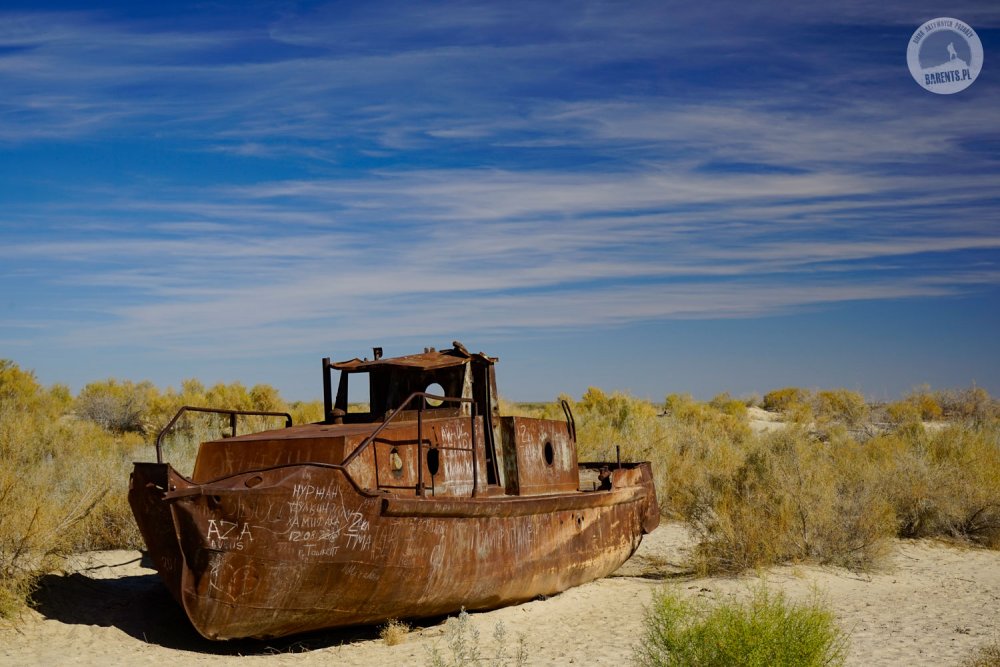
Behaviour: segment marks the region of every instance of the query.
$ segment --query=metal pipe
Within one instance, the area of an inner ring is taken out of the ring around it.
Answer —
[[[476,406],[473,401],[471,412],[470,432],[471,436],[471,444],[470,448],[472,454],[473,482],[472,497],[476,497],[478,488],[478,460],[476,444],[476,432],[475,428]]]
[[[333,419],[333,403],[332,386],[330,372],[331,359],[328,357],[322,359],[323,375],[324,407],[324,423],[332,423]]]
[[[418,440],[417,443],[417,462],[418,478],[416,492],[417,496],[423,496],[423,463],[422,446],[423,442],[422,421],[423,404],[418,408],[417,419]]]

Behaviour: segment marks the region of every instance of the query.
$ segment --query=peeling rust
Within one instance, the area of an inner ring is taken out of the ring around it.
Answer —
[[[637,549],[642,536],[657,527],[659,516],[649,463],[578,462],[572,412],[563,404],[566,421],[500,416],[493,368],[498,359],[469,352],[457,342],[452,349],[387,359],[377,347],[373,359],[323,364],[325,421],[201,443],[193,474],[187,479],[166,463],[135,463],[128,498],[156,569],[199,633],[210,639],[267,638],[325,628],[499,607],[559,592],[613,572]],[[347,412],[349,376],[367,372],[371,394],[369,413]],[[335,399],[330,373],[342,373]],[[436,382],[446,396],[426,393]]]

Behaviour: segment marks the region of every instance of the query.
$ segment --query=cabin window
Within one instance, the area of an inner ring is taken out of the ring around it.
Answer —
[[[424,393],[433,394],[439,396],[446,396],[445,390],[440,383],[434,382],[427,386]],[[427,398],[426,401],[427,405],[432,408],[441,407],[443,400]]]
[[[544,445],[544,457],[547,465],[551,466],[554,461],[554,450],[551,441],[546,441]]]
[[[428,472],[429,472],[431,476],[435,476],[439,472],[440,466],[440,454],[439,449],[435,448],[428,449],[426,456]]]

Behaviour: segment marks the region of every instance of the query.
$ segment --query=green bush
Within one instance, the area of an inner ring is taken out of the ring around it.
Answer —
[[[642,667],[741,667],[806,667],[844,664],[847,640],[837,626],[833,614],[816,598],[804,604],[790,603],[779,593],[771,593],[762,585],[753,590],[751,598],[746,602],[728,601],[711,604],[687,598],[674,588],[666,587],[657,592],[644,620],[645,634],[634,654],[634,663]]]

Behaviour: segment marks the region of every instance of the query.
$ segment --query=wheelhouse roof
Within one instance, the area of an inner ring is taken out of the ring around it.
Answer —
[[[394,368],[426,371],[435,370],[467,364],[474,361],[486,364],[495,364],[499,358],[486,356],[483,352],[473,354],[468,352],[462,344],[455,340],[453,349],[437,351],[432,348],[427,349],[421,353],[397,357],[360,360],[356,358],[331,364],[331,368],[351,372],[369,372],[373,370]]]

